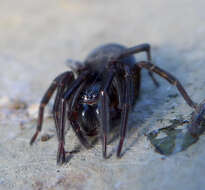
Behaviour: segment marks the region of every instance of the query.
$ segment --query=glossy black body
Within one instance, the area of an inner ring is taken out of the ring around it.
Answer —
[[[116,44],[106,44],[108,45],[101,46],[89,54],[84,63],[85,68],[92,72],[90,74],[90,79],[87,83],[78,100],[79,104],[77,108],[77,111],[80,125],[89,137],[97,134],[97,130],[99,127],[99,109],[98,100],[100,92],[102,89],[104,81],[106,81],[109,71],[106,67],[112,60],[116,60],[122,53],[127,48],[123,46]],[[118,88],[115,82],[116,80],[123,84],[124,78],[125,73],[123,67],[125,64],[129,67],[132,72],[132,84],[131,84],[133,92],[130,92],[132,102],[132,106],[134,105],[139,95],[140,85],[140,68],[136,66],[136,61],[133,55],[120,59],[119,62],[113,63],[122,65],[122,68],[118,67],[118,71],[115,76],[108,93],[109,98],[110,116],[111,128],[116,121],[120,119],[121,115],[122,106],[121,105],[121,100],[119,100]],[[79,70],[77,74],[81,74],[81,70]]]

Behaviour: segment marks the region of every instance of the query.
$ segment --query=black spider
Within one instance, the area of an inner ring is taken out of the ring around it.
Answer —
[[[121,120],[120,125],[120,139],[117,151],[117,157],[120,157],[121,151],[126,133],[128,116],[129,112],[134,105],[139,95],[141,78],[140,76],[141,68],[144,68],[148,70],[151,77],[156,86],[158,86],[158,84],[151,73],[154,72],[164,78],[173,85],[175,85],[189,106],[196,109],[196,105],[188,95],[179,81],[173,76],[167,72],[152,64],[149,44],[142,44],[131,48],[127,48],[121,45],[115,44],[107,44],[96,49],[89,55],[83,64],[78,64],[77,68],[74,72],[68,71],[63,73],[56,77],[48,89],[41,101],[38,120],[37,130],[31,140],[30,144],[33,144],[38,134],[41,130],[43,119],[44,108],[47,104],[57,87],[57,91],[53,111],[59,144],[57,156],[57,163],[65,163],[65,157],[64,143],[65,116],[69,120],[72,127],[81,144],[87,148],[91,147],[86,137],[96,135],[99,133],[98,128],[100,131],[102,141],[103,157],[107,159],[107,138],[110,126],[110,121]],[[147,57],[147,61],[136,62],[133,54],[146,51]]]

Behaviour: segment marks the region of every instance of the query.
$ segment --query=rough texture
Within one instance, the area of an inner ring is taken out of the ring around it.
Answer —
[[[185,190],[204,189],[205,183],[205,135],[201,136],[199,141],[184,151],[168,157],[164,157],[155,152],[150,143],[144,135],[145,132],[169,125],[171,120],[180,116],[188,119],[192,110],[186,104],[175,88],[170,86],[167,82],[157,77],[161,87],[156,89],[146,72],[143,72],[141,97],[130,117],[129,125],[130,129],[128,137],[124,147],[124,155],[120,160],[115,157],[116,152],[117,138],[108,146],[108,150],[114,154],[107,160],[102,160],[101,144],[97,143],[95,147],[90,150],[80,148],[80,152],[74,155],[66,165],[60,167],[56,165],[56,158],[57,142],[52,119],[47,118],[43,126],[43,131],[35,144],[30,148],[29,141],[35,130],[35,106],[39,101],[52,79],[58,74],[67,69],[64,63],[68,58],[79,60],[83,60],[92,49],[101,44],[108,42],[117,42],[131,47],[140,43],[147,42],[152,45],[152,52],[154,63],[172,73],[180,80],[191,96],[197,102],[201,102],[205,97],[204,77],[205,63],[205,27],[204,0],[194,2],[190,0],[176,0],[170,1],[158,0],[151,3],[147,0],[114,1],[72,0],[16,1],[8,0],[1,0],[0,13],[0,127],[0,189],[9,189],[22,190],[32,189],[36,190],[45,189],[54,190],[75,189],[79,190],[98,189],[134,189]],[[66,150],[72,150],[80,144],[71,130],[66,135]],[[51,138],[44,142],[40,140],[47,135]],[[144,58],[144,54],[135,56],[140,59]]]

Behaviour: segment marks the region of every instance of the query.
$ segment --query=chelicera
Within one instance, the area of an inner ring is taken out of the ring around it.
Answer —
[[[117,157],[120,157],[127,128],[128,115],[135,104],[139,95],[141,78],[140,76],[142,68],[147,69],[155,85],[158,86],[158,83],[153,76],[153,72],[157,74],[168,81],[170,84],[175,85],[189,106],[196,109],[196,105],[191,99],[179,81],[169,73],[153,64],[151,59],[150,46],[149,44],[143,44],[130,48],[117,44],[109,44],[98,47],[90,53],[83,63],[79,64],[74,71],[67,71],[59,75],[55,78],[43,97],[40,104],[37,128],[36,132],[32,138],[30,144],[34,142],[42,128],[43,117],[44,109],[53,94],[55,90],[57,90],[53,109],[53,113],[57,134],[59,146],[58,145],[57,163],[61,164],[65,162],[65,152],[64,148],[65,140],[64,141],[66,119],[68,119],[72,128],[82,145],[87,148],[91,147],[90,143],[87,137],[100,134],[102,143],[102,149],[103,157],[107,159],[107,138],[109,134],[109,130],[112,125],[113,121],[120,120],[119,128],[120,132],[119,143],[117,150]],[[145,52],[148,60],[136,62],[134,55],[135,53]]]

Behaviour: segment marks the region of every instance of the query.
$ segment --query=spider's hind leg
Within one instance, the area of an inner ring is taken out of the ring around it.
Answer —
[[[178,90],[183,97],[186,102],[189,106],[193,108],[197,111],[197,104],[193,102],[189,95],[188,95],[186,91],[180,82],[172,75],[166,71],[149,62],[144,61],[140,61],[142,62],[137,63],[138,66],[142,68],[144,68],[148,70],[156,73],[161,76],[161,77],[165,79],[171,84],[177,87]]]
[[[128,56],[134,54],[142,52],[146,52],[148,62],[152,62],[151,53],[151,46],[149,44],[145,43],[143,44],[142,44],[126,49],[120,56],[120,58],[123,58]],[[153,72],[149,70],[148,73],[151,78],[153,81],[153,82],[156,86],[157,88],[159,85],[159,84],[155,78],[154,79]]]
[[[124,139],[126,135],[127,128],[127,124],[129,111],[133,102],[133,95],[129,92],[132,91],[132,77],[131,72],[129,68],[130,67],[125,66],[125,85],[123,95],[123,101],[121,118],[120,131],[120,139],[117,151],[117,157],[119,158],[121,154],[122,147],[124,142]]]

